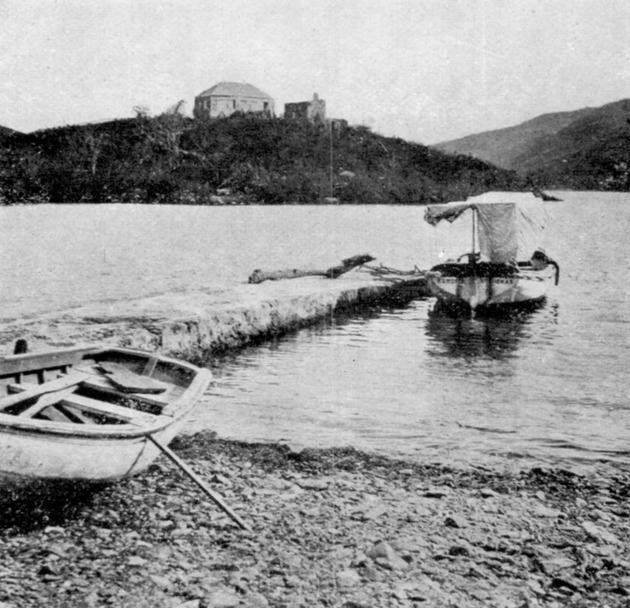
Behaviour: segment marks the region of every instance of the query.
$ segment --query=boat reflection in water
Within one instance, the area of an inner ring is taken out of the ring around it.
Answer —
[[[460,315],[454,314],[453,308],[437,300],[432,310],[429,311],[426,332],[428,339],[439,343],[446,349],[441,351],[432,351],[436,356],[441,354],[453,357],[484,357],[498,360],[513,357],[522,339],[531,335],[529,330],[532,320],[545,304],[539,303],[516,309],[507,309],[487,317],[479,316],[472,318],[467,313]]]

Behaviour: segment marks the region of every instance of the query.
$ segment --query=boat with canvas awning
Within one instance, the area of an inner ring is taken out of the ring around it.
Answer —
[[[433,266],[426,277],[430,292],[448,307],[462,308],[473,313],[490,311],[507,306],[529,305],[541,302],[545,299],[550,285],[559,283],[559,265],[547,255],[543,247],[546,228],[546,213],[542,199],[531,193],[499,192],[491,192],[460,202],[429,205],[425,213],[425,221],[434,226],[443,220],[452,223],[465,214],[472,214],[472,249],[455,259]]]

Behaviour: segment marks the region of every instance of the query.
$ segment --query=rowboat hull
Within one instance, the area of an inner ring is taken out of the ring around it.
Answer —
[[[428,273],[427,284],[431,293],[447,306],[465,307],[473,311],[479,311],[496,307],[506,307],[527,305],[542,302],[546,297],[549,287],[553,284],[555,277],[555,269],[550,267],[540,270],[527,269],[511,276],[476,276],[471,273],[464,276],[452,276],[463,273],[450,273],[432,270]]]
[[[0,480],[7,482],[66,480],[101,483],[115,481],[144,471],[161,453],[150,437],[166,446],[181,429],[211,380],[210,372],[180,361],[127,349],[106,349],[65,356],[55,352],[55,357],[35,356],[30,364],[28,356],[12,357],[0,361],[0,383],[4,383],[5,395],[0,401]],[[146,381],[146,377],[163,387],[163,394],[124,393],[111,383],[109,376],[98,375],[96,368],[112,361],[123,361],[135,369],[141,369],[149,363],[155,371],[139,379]],[[17,400],[23,390],[25,396],[34,390],[45,391],[46,387],[61,382],[70,383],[74,373],[77,377],[77,391],[73,386],[43,394],[57,409],[45,408],[36,417],[28,417],[28,409],[37,410],[37,400],[29,399],[26,411],[16,413],[1,405]],[[121,404],[135,398],[153,412],[128,410]],[[49,396],[57,392],[62,397],[57,401]],[[12,382],[19,376],[22,383]]]
[[[81,437],[70,435],[53,435],[27,432],[13,432],[9,429],[0,428],[1,445],[0,450],[0,479],[6,481],[29,480],[75,480],[97,482],[109,482],[128,477],[143,471],[159,456],[159,450],[146,436],[109,438]],[[185,422],[185,417],[180,423],[171,425],[162,431],[154,434],[155,438],[166,444],[174,438]]]

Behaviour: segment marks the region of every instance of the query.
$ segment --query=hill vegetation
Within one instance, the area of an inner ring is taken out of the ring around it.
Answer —
[[[2,142],[11,135],[15,134],[17,132],[7,127],[0,125],[0,142]]]
[[[630,100],[623,100],[595,108],[587,108],[576,111],[543,115],[514,127],[482,133],[436,145],[435,149],[454,154],[467,154],[506,169],[515,171],[540,187],[561,189],[604,190],[630,191]]]
[[[97,124],[71,126],[8,136],[0,149],[0,202],[7,204],[26,202],[113,202],[200,204],[254,203],[274,204],[295,203],[320,203],[330,199],[347,204],[412,204],[459,199],[491,189],[517,189],[523,185],[515,174],[470,157],[448,155],[422,145],[380,136],[363,127],[353,127],[330,131],[326,126],[294,121],[239,115],[217,120],[195,120],[173,113],[152,117],[139,113],[136,118]]]

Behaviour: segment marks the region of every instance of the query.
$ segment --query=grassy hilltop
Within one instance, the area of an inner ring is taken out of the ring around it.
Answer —
[[[97,124],[70,126],[26,134],[14,133],[4,138],[0,151],[0,203],[11,204],[26,202],[110,202],[201,204],[247,203],[281,204],[286,203],[320,203],[332,195],[343,204],[415,204],[460,199],[491,189],[517,189],[523,185],[516,174],[470,157],[449,155],[422,145],[374,134],[365,127],[350,127],[332,132],[332,173],[331,168],[331,131],[325,126],[281,119],[267,119],[244,114],[211,121],[194,120],[175,113],[155,117],[143,116]]]

